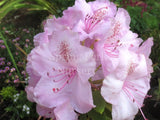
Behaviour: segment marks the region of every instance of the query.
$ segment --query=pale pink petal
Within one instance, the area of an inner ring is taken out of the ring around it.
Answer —
[[[110,72],[114,70],[117,66],[119,62],[120,61],[116,58],[118,57],[111,57],[107,55],[109,54],[106,54],[104,47],[104,41],[100,41],[100,42],[97,43],[99,44],[95,44],[96,52],[96,57],[99,57],[102,65],[103,70],[103,74],[106,75]]]
[[[51,60],[53,59],[54,61],[54,59],[51,54],[47,47],[49,47],[45,44],[42,45],[37,47],[33,49],[29,55],[28,56],[27,58],[28,62],[27,71],[30,75],[30,73],[34,75],[35,73],[35,76],[44,75],[46,71],[46,69],[48,69],[55,63]],[[48,59],[49,58],[51,59]],[[46,62],[47,61],[49,62]],[[30,71],[31,70],[33,71]],[[32,72],[34,73],[31,73]]]
[[[69,102],[67,102],[55,108],[54,112],[55,114],[56,120],[78,120],[78,115],[75,113],[73,108]]]
[[[44,31],[47,32],[49,38],[49,35],[53,35],[54,33],[54,32],[58,31],[62,31],[66,29],[67,29],[67,27],[60,23],[58,19],[54,18],[56,17],[54,15],[52,19],[48,19],[45,24],[44,27]]]
[[[137,34],[132,32],[133,31],[128,30],[130,31],[125,32],[127,33],[125,34],[124,35],[120,40],[120,41],[122,45],[123,46],[130,49],[138,49],[139,45],[141,44],[143,40],[139,38],[136,38],[139,36]]]
[[[34,88],[30,86],[27,86],[25,89],[25,90],[27,94],[27,99],[32,102],[36,102],[34,100],[34,95],[33,94]]]
[[[75,2],[75,6],[72,7],[76,10],[74,11],[78,10],[82,12],[83,13],[83,17],[87,16],[85,15],[91,12],[92,11],[90,5],[85,2],[87,1],[83,0],[76,0]]]
[[[99,35],[104,36],[105,36],[105,35],[109,30],[111,26],[111,21],[110,20],[106,20],[106,21],[103,20],[93,28],[90,32],[90,34],[88,34],[88,36],[91,40],[92,39],[97,36]]]
[[[130,29],[129,24],[130,26],[131,19],[128,13],[125,9],[121,8],[119,8],[115,17],[116,21],[118,21],[122,23],[124,27],[127,27],[125,28]]]
[[[83,21],[81,20],[80,19],[78,23],[76,23],[76,24],[72,30],[78,33],[79,33],[80,37],[81,42],[82,41],[88,38],[88,35],[84,29],[85,29],[85,25]]]
[[[54,112],[54,108],[49,108],[42,106],[38,104],[37,103],[36,109],[37,113],[41,116],[44,116],[46,118],[50,118],[54,119],[55,117]]]
[[[135,54],[134,58],[133,56],[130,64],[130,67],[128,71],[129,77],[132,79],[140,78],[146,76],[148,74],[147,67],[146,59],[145,59],[144,55],[140,54],[141,55],[137,55]]]
[[[40,33],[35,36],[34,35],[34,39],[33,42],[34,40],[34,45],[35,47],[41,44],[49,42],[48,37],[48,36],[47,32],[42,32],[44,33]]]
[[[34,95],[38,104],[40,104],[49,108],[52,108],[64,103],[65,101],[69,99],[69,95],[68,97],[69,92],[65,90],[69,89],[68,88],[68,86],[67,86],[62,90],[56,93],[53,89],[56,88],[61,87],[61,84],[55,84],[55,82],[53,82],[53,80],[46,77],[47,78],[43,77],[37,84],[34,90]]]
[[[136,79],[132,79],[128,78],[127,77],[126,82],[124,86],[126,86],[125,90],[124,91],[127,89],[127,91],[126,91],[129,96],[130,96],[130,100],[135,102],[140,109],[143,105],[143,102],[146,97],[148,96],[147,93],[150,88],[150,83],[147,81],[149,81],[148,78],[149,80],[148,76],[147,76],[140,78]]]
[[[117,97],[119,97],[118,99],[119,101],[117,105],[112,105],[112,120],[134,120],[134,118],[138,111],[138,108],[136,104],[135,104],[131,101],[129,99],[124,93],[119,93],[121,94]]]
[[[119,100],[118,100],[120,95],[121,89],[122,91],[123,83],[124,81],[118,79],[113,75],[107,75],[104,80],[103,83],[101,90],[101,93],[105,100],[110,103],[114,105],[118,105],[119,104]]]
[[[151,52],[151,48],[153,45],[153,38],[148,38],[140,47],[139,49],[139,53],[141,53],[145,55],[145,57],[149,57],[149,56]]]
[[[94,81],[104,79],[104,76],[103,71],[101,66],[96,72],[94,76],[92,77],[92,81]]]
[[[107,7],[107,16],[106,14],[107,18],[107,19],[111,17],[114,17],[116,13],[117,9],[116,5],[114,3],[109,1],[110,0],[97,0],[95,1],[87,3],[91,6],[91,7],[93,11],[95,11],[101,8],[106,7]]]
[[[127,11],[122,8],[119,8],[116,14],[115,18],[112,18],[112,22],[111,26],[112,26],[108,32],[106,34],[106,43],[113,43],[119,40],[120,40],[120,42],[124,35],[125,36],[127,34],[130,28],[129,23],[130,25],[130,17]]]
[[[92,93],[91,88],[91,84],[90,86],[89,82],[85,82],[85,83],[80,79],[75,80],[77,81],[73,81],[72,87],[73,91],[72,89],[72,94],[75,94],[71,96],[72,102],[73,105],[75,110],[80,113],[85,113],[89,111],[94,107],[95,107],[93,103]]]
[[[151,48],[153,45],[153,38],[148,38],[139,48],[138,53],[144,54],[145,58],[146,58],[147,66],[148,73],[149,77],[151,77],[150,74],[151,72],[152,74],[153,70],[152,64],[153,64],[150,58],[149,57],[149,56],[151,52]]]
[[[122,80],[126,78],[128,76],[128,72],[130,65],[129,67],[132,57],[132,53],[130,53],[127,49],[123,48],[121,50],[120,48],[119,55],[119,59],[118,57],[119,63],[113,72],[113,73],[117,78]]]
[[[58,21],[62,24],[69,27],[71,29],[73,29],[77,23],[81,20],[85,20],[84,19],[86,15],[86,14],[91,12],[91,8],[90,7],[86,2],[85,0],[76,0],[75,3],[76,4],[72,7],[67,8],[69,9],[63,11],[63,15],[62,18],[59,18]]]

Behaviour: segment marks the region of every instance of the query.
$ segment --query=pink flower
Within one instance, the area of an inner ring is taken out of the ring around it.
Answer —
[[[92,2],[86,3],[86,1],[84,0],[76,0],[74,6],[69,8],[63,12],[63,16],[60,18],[55,18],[54,15],[52,19],[47,19],[44,25],[44,31],[46,31],[35,36],[34,41],[35,46],[48,42],[50,39],[50,37],[54,32],[58,31],[62,31],[68,29],[69,29],[80,34],[80,39],[78,40],[82,41],[88,38],[89,38],[86,42],[90,41],[93,42],[93,41],[89,39],[97,39],[98,36],[103,36],[107,33],[111,26],[111,22],[114,20],[114,16],[116,13],[116,8],[115,4],[112,3],[107,0],[99,0]]]
[[[112,104],[112,116],[113,120],[127,120],[125,119],[133,120],[138,111],[138,109],[140,110],[145,120],[147,120],[144,115],[141,109],[143,105],[143,100],[144,102],[145,97],[148,97],[147,93],[150,88],[150,82],[149,84],[150,78],[149,76],[151,72],[152,71],[148,71],[148,67],[152,67],[148,65],[148,61],[147,63],[146,56],[142,52],[136,53],[132,51],[130,51],[126,49],[125,51],[124,49],[122,55],[120,52],[120,59],[118,64],[115,70],[107,75],[103,81],[103,85],[101,89],[101,93],[105,100],[110,103]],[[147,46],[149,47],[148,49],[147,57],[149,56],[151,47],[153,43],[150,40],[139,48],[142,49]]]
[[[76,28],[72,29],[80,33],[87,38],[93,39],[93,37],[99,35],[103,36],[108,31],[111,26],[111,22],[113,19],[116,12],[116,8],[115,4],[111,3],[108,1],[100,1],[96,0],[98,1],[90,2],[87,4],[89,9],[88,9],[87,13],[86,11],[83,17],[75,27]]]
[[[149,60],[149,56],[151,52],[151,48],[153,45],[153,38],[151,37],[152,38],[148,38],[139,48],[137,52],[143,54],[144,54],[145,58],[146,58],[147,66],[148,73],[149,77],[151,77],[150,74],[151,73],[153,72],[152,62],[150,58]]]
[[[58,18],[59,23],[60,23],[72,30],[79,33],[81,35],[80,37],[81,39],[79,40],[83,41],[83,40],[88,38],[92,39],[94,36],[98,35],[102,35],[107,32],[107,31],[110,27],[110,22],[111,24],[112,19],[116,13],[116,8],[115,4],[112,3],[107,0],[99,0],[92,2],[87,3],[85,0],[76,0],[74,6],[69,8],[63,12],[63,14],[62,18]]]
[[[94,107],[91,86],[88,80],[90,79],[95,80],[104,79],[101,91],[102,95],[106,101],[112,104],[112,116],[113,120],[132,120],[139,110],[140,110],[145,120],[146,119],[141,109],[143,102],[150,87],[149,81],[151,77],[150,73],[153,72],[152,62],[149,57],[153,43],[153,39],[150,38],[140,46],[142,39],[138,38],[138,35],[130,31],[130,17],[127,11],[122,8],[117,9],[116,5],[108,0],[98,0],[88,3],[84,0],[76,0],[74,5],[63,12],[63,16],[59,18],[52,18],[47,20],[43,23],[44,27],[44,32],[37,34],[34,38],[34,43],[35,47],[28,56],[27,61],[27,71],[29,75],[28,86],[26,87],[27,97],[31,102],[37,102],[37,110],[38,114],[47,118],[52,118],[58,120],[77,120],[79,115],[75,112],[82,113],[82,114],[88,112]],[[92,85],[98,88],[100,88],[102,84]]]
[[[40,33],[35,36],[34,37],[34,43],[35,47],[39,45],[44,43],[48,43],[50,40],[50,38],[55,32],[59,31],[60,32],[68,29],[67,26],[62,25],[64,24],[61,24],[59,20],[55,18],[55,17],[54,15],[52,19],[48,19],[45,21],[44,28],[44,32]]]
[[[80,113],[86,113],[94,107],[93,102],[91,88],[88,79],[94,75],[95,65],[96,65],[95,61],[93,57],[93,51],[89,48],[80,45],[79,40],[79,36],[75,33],[68,30],[66,30],[59,32],[54,32],[50,37],[50,42],[42,44],[38,46],[32,50],[28,57],[27,71],[30,76],[29,85],[26,89],[28,99],[33,102],[36,102],[38,105],[43,106],[48,109],[53,108],[55,109],[54,112],[56,119],[62,119],[56,116],[61,116],[62,111],[68,112],[65,110],[70,109],[71,113],[70,118],[73,114],[74,110]],[[63,104],[66,104],[66,108],[62,109]],[[74,118],[70,120],[75,120]]]
[[[127,11],[121,8],[119,8],[115,17],[115,18],[112,23],[112,26],[108,32],[106,33],[104,38],[101,38],[101,40],[95,44],[95,48],[97,56],[99,56],[102,66],[104,75],[106,75],[113,71],[117,66],[119,62],[119,55],[120,51],[124,51],[125,49],[129,49],[131,45],[133,48],[137,48],[140,45],[141,41],[142,40],[137,38],[137,34],[134,33],[129,30],[130,28],[129,26],[130,22],[130,18]]]

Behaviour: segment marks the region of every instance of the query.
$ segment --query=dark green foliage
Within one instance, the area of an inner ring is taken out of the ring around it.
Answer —
[[[12,97],[12,100],[8,101],[5,100],[4,102],[3,100],[3,104],[7,104],[7,106],[1,106],[2,108],[0,112],[1,114],[0,119],[4,119],[17,120],[24,119],[22,120],[27,119],[25,120],[30,119],[31,115],[33,117],[38,117],[35,110],[36,107],[35,104],[32,103],[28,101],[26,97],[26,93],[23,91],[19,91],[21,92],[17,94],[13,93],[15,94],[10,94],[10,97]],[[9,114],[8,115],[8,116],[5,115]]]
[[[6,86],[8,87],[3,87],[1,91],[0,90],[0,94],[4,100],[10,99],[13,100],[14,99],[13,95],[17,93],[16,88],[13,86]]]
[[[79,120],[111,120],[111,105],[106,103],[102,96],[101,97],[100,91],[96,90],[94,91],[93,92],[93,96],[94,104],[96,107],[89,112],[90,113],[80,115],[79,118]]]
[[[106,102],[105,101],[101,95],[99,91],[93,91],[93,97],[94,103],[96,106],[95,111],[101,114],[104,112],[106,106]]]
[[[5,67],[9,67],[10,69],[4,73],[0,73],[0,87],[2,90],[0,89],[0,120],[32,120],[36,118],[38,118],[38,116],[36,113],[36,107],[34,103],[29,102],[27,98],[26,99],[26,94],[24,90],[24,88],[27,82],[26,80],[28,77],[25,70],[26,64],[26,56],[31,50],[34,46],[32,41],[33,37],[37,32],[41,32],[41,28],[36,30],[33,28],[17,28],[12,24],[1,24],[3,29],[2,30],[7,41],[8,46],[10,49],[14,58],[18,68],[22,77],[20,78],[16,75],[18,75],[16,71],[11,72],[11,69],[15,67],[14,66],[6,49],[7,48],[2,49],[1,47],[0,50],[0,57],[4,57],[5,59],[5,64],[0,66],[0,69],[4,71]],[[30,109],[29,110],[27,113],[27,110],[22,107],[26,107]],[[18,80],[17,83],[14,81]],[[10,65],[7,64],[10,62]],[[3,45],[3,43],[0,44]],[[18,95],[17,97],[15,96]]]

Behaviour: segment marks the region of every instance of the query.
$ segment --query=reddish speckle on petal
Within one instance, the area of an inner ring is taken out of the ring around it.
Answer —
[[[60,54],[65,61],[68,62],[69,62],[69,57],[70,53],[69,44],[68,46],[67,42],[63,41],[65,42],[61,42],[60,47]],[[59,72],[61,72],[60,70]]]
[[[133,43],[132,45],[131,43],[130,47],[134,47]]]
[[[49,72],[47,72],[47,76],[49,76]]]
[[[55,88],[51,89],[54,91],[52,92],[56,92],[56,89]]]
[[[52,67],[53,71],[57,70],[54,68],[53,68]]]

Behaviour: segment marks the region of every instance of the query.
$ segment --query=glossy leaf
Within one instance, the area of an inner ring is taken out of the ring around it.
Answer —
[[[101,97],[100,91],[93,91],[93,95],[94,103],[96,106],[95,111],[96,111],[101,114],[103,113],[105,109],[106,103],[102,96]]]

